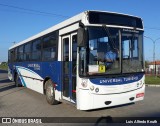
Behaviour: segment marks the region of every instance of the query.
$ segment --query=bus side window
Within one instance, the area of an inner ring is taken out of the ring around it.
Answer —
[[[8,55],[8,62],[14,62],[15,54],[15,49],[11,49],[13,50],[9,50]]]
[[[15,54],[14,61],[17,62],[18,62],[18,48],[19,47],[15,48]]]
[[[23,61],[24,57],[23,59],[23,50],[24,46],[23,45],[18,48],[18,52],[17,57],[18,55],[18,60],[19,62]]]
[[[34,41],[33,40],[32,47],[32,60],[34,61],[41,60],[41,41],[42,40],[38,39]]]
[[[15,60],[15,50],[14,48],[12,52],[11,50],[11,62],[14,62]]]
[[[29,61],[31,58],[31,43],[27,43],[24,47],[24,61]]]
[[[52,33],[52,34],[43,38],[43,52],[42,56],[44,61],[51,60],[56,60],[56,52],[57,38],[55,33]]]

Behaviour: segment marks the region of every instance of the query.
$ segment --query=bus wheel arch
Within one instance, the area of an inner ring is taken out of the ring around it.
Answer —
[[[48,77],[46,77],[43,82],[43,92],[46,96],[46,81],[47,81],[52,78]]]
[[[47,102],[52,105],[58,104],[58,101],[55,100],[55,90],[54,85],[51,79],[47,77],[44,81],[44,89],[45,87],[44,94],[45,92]]]

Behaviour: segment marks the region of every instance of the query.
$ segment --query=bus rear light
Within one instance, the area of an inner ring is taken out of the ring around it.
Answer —
[[[144,97],[144,93],[138,93],[137,95],[136,93],[136,98],[143,97]]]

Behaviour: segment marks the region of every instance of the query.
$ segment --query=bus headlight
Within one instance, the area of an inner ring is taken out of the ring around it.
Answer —
[[[93,91],[94,90],[94,86],[92,86],[94,85],[90,86],[90,90]]]
[[[81,82],[82,87],[86,88],[87,86],[87,79],[82,79],[82,84]]]
[[[137,88],[138,87],[142,86],[143,83],[141,79],[137,84]]]
[[[143,84],[141,79],[140,84],[140,86]]]
[[[97,94],[99,92],[99,88],[96,88],[95,91]]]

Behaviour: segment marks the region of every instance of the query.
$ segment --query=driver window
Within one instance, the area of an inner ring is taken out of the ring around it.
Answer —
[[[89,43],[89,64],[92,65],[96,64],[97,50],[97,40],[96,39],[94,40],[90,40]]]

